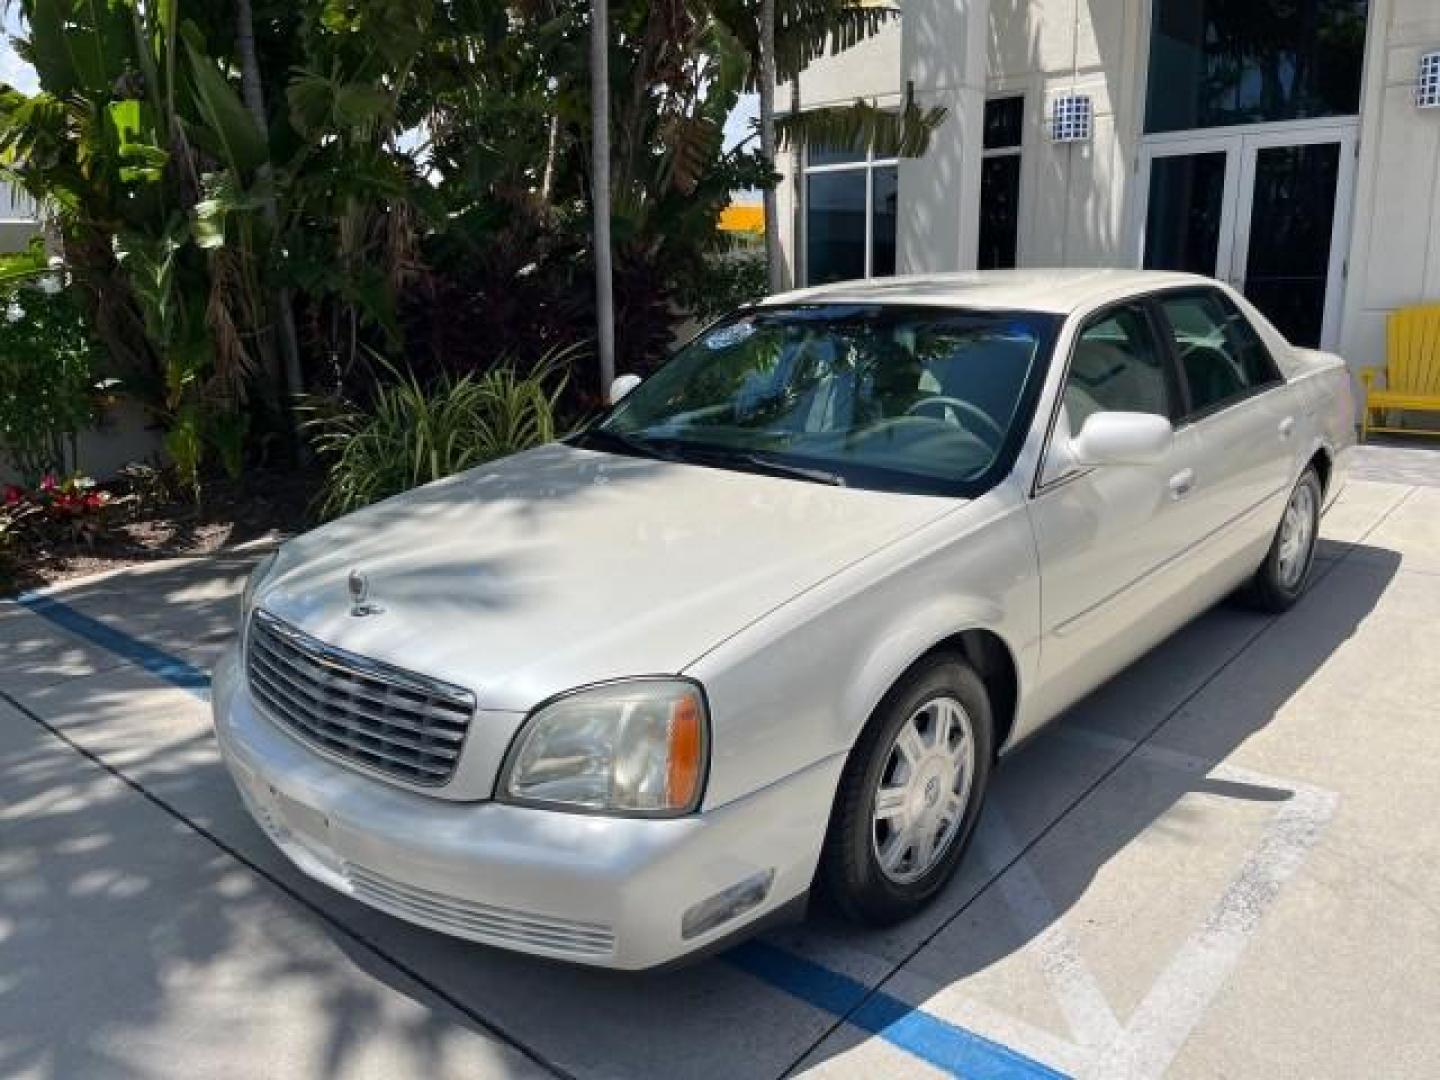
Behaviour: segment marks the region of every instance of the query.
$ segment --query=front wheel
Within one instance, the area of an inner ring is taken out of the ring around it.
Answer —
[[[989,778],[993,749],[992,715],[986,687],[971,666],[956,655],[938,655],[921,662],[890,691],[860,736],[842,775],[821,864],[821,886],[842,915],[865,924],[886,925],[913,915],[927,904],[955,872],[978,817]]]
[[[1302,594],[1313,563],[1317,540],[1322,493],[1320,481],[1313,467],[1308,467],[1295,485],[1265,560],[1244,591],[1243,596],[1254,608],[1280,614],[1293,606]]]

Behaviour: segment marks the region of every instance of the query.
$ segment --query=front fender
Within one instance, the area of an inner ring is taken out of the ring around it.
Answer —
[[[963,631],[982,627],[1000,636],[1010,650],[1023,688],[1038,664],[1039,586],[1035,548],[1023,498],[1008,485],[942,518],[873,557],[855,564],[736,635],[690,665],[685,672],[705,684],[713,716],[712,766],[705,807],[722,805],[829,757],[848,753],[875,707],[904,672],[935,645]]]
[[[968,630],[986,630],[1001,638],[1014,659],[1017,651],[996,628],[1004,624],[1004,611],[994,598],[939,596],[921,610],[907,613],[876,638],[873,647],[848,685],[842,717],[859,719],[859,724],[848,722],[842,726],[841,736],[848,734],[850,744],[854,742],[864,721],[870,717],[885,695],[916,662],[948,640]],[[1017,680],[1024,675],[1017,662]]]

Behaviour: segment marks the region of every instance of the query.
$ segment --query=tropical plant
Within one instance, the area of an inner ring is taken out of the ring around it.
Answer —
[[[851,112],[842,132],[837,117],[779,121],[769,150],[722,149],[721,127],[745,84],[773,83],[757,76],[760,0],[606,0],[606,18],[594,19],[590,0],[166,0],[8,0],[27,28],[21,50],[40,75],[38,94],[0,88],[0,169],[47,208],[91,326],[128,390],[144,397],[158,415],[183,482],[196,493],[207,462],[236,473],[270,437],[297,391],[318,389],[368,404],[375,393],[367,349],[403,356],[422,388],[442,374],[451,386],[500,357],[526,375],[551,349],[584,340],[589,358],[606,355],[595,275],[612,283],[616,353],[627,370],[645,371],[666,352],[680,310],[701,296],[723,243],[715,223],[732,190],[774,186],[773,152],[797,123],[845,137],[914,129],[916,113]],[[825,49],[849,47],[891,16],[863,0],[774,0],[774,70],[784,80]],[[594,367],[570,372],[567,407],[593,404],[605,387]],[[592,30],[607,63],[591,63]]]
[[[724,150],[722,130],[745,79],[746,55],[704,4],[655,4],[640,0],[608,0],[608,109],[601,103],[598,115],[608,115],[610,214],[596,213],[591,105],[600,95],[591,84],[589,0],[531,0],[512,9],[521,30],[489,44],[484,68],[462,87],[435,82],[426,122],[428,162],[445,208],[444,225],[423,240],[422,258],[429,271],[407,297],[404,324],[411,360],[423,369],[473,370],[503,352],[523,367],[554,345],[594,337],[597,324],[595,226],[607,218],[612,240],[615,350],[626,371],[648,371],[668,350],[684,301],[726,242],[716,225],[734,190],[772,182],[753,149]],[[585,369],[569,382],[575,403],[595,403],[606,389],[599,370]]]
[[[53,473],[46,473],[31,491],[14,484],[5,485],[0,505],[0,540],[10,542],[22,529],[41,530],[53,538],[59,537],[71,543],[80,542],[92,545],[103,531],[104,518],[112,503],[111,494],[99,488],[93,478],[77,473],[62,479]]]
[[[555,406],[564,383],[553,376],[562,358],[557,358],[546,370],[525,377],[503,364],[483,374],[443,378],[427,388],[411,373],[386,367],[391,379],[377,391],[370,408],[318,398],[307,404],[313,417],[306,423],[315,447],[328,472],[320,510],[325,518],[341,515],[401,492],[497,458],[554,440],[556,433]]]
[[[412,197],[426,187],[398,140],[408,122],[398,106],[420,61],[461,54],[446,26],[474,18],[483,5],[392,0],[316,0],[286,5],[273,0],[199,5],[122,0],[90,5],[67,0],[16,0],[29,34],[18,46],[40,76],[37,95],[0,90],[0,165],[56,218],[66,261],[89,298],[93,325],[134,389],[145,393],[167,428],[167,443],[194,487],[203,458],[213,451],[233,469],[237,421],[259,374],[270,416],[302,387],[292,294],[302,294],[310,343],[333,371],[353,364],[366,332],[396,345],[395,298],[412,267],[416,217]]]
[[[97,402],[97,349],[71,289],[62,288],[57,275],[48,275],[28,284],[0,286],[0,451],[30,484],[48,471],[67,473],[77,466],[77,436],[94,425]]]
[[[93,5],[61,0],[18,0],[28,34],[17,47],[36,69],[41,89],[31,96],[6,87],[0,94],[0,159],[9,175],[53,215],[67,266],[87,301],[89,320],[131,388],[143,394],[165,423],[168,444],[195,487],[210,415],[243,405],[253,373],[274,367],[263,267],[273,238],[259,226],[257,181],[268,150],[220,65],[206,52],[206,33],[225,38],[226,27],[180,20],[180,4],[119,0]]]

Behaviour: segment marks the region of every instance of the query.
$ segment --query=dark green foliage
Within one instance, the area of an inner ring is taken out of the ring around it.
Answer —
[[[97,404],[96,349],[72,290],[62,288],[57,278],[49,277],[36,284],[0,286],[0,451],[19,471],[23,481],[35,485],[47,471],[65,476],[75,468],[75,443],[79,433],[93,426]]]

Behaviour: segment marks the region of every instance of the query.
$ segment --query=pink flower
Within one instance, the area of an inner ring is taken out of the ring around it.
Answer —
[[[3,502],[6,507],[13,507],[19,505],[24,496],[23,490],[19,487],[13,484],[7,484],[4,488]]]
[[[54,473],[46,473],[42,478],[39,485],[39,490],[44,493],[49,493],[55,491],[58,486],[58,480]]]

